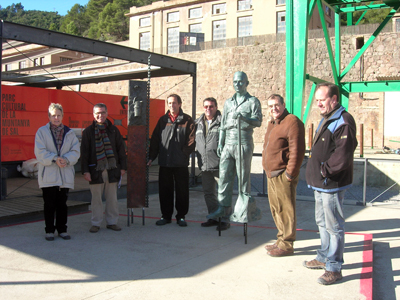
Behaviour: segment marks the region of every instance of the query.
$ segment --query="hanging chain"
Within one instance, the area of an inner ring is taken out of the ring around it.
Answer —
[[[149,165],[148,167],[147,163],[149,160],[149,145],[150,141],[149,136],[149,129],[150,123],[149,125],[150,105],[150,90],[151,70],[151,55],[149,55],[148,60],[148,69],[147,88],[147,92],[146,113],[146,192],[145,207],[149,208]]]

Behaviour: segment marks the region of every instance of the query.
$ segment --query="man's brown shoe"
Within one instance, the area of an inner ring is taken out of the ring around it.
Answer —
[[[294,254],[294,250],[293,249],[289,250],[283,250],[278,247],[275,248],[267,252],[267,254],[273,257],[276,257],[289,256]]]
[[[114,224],[112,225],[107,225],[106,228],[109,229],[116,231],[121,231],[121,227],[117,226],[119,225]]]
[[[310,261],[303,261],[303,266],[309,269],[324,269],[326,265],[326,264],[319,261],[315,259],[314,259]]]
[[[276,244],[269,244],[265,246],[265,249],[268,251],[270,251],[278,247]]]
[[[317,282],[320,284],[325,285],[329,285],[334,283],[337,281],[342,279],[343,278],[341,272],[342,271],[337,272],[329,271],[325,271],[325,272],[322,276],[318,278]]]

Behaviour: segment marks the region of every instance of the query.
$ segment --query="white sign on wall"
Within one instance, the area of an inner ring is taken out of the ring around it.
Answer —
[[[385,93],[384,116],[384,136],[397,137],[400,139],[400,126],[399,122],[400,100],[400,92],[387,92]]]

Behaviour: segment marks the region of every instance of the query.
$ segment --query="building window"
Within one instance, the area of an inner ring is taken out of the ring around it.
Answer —
[[[286,0],[277,0],[276,3],[278,5],[282,5],[286,4]]]
[[[198,24],[190,24],[189,27],[189,32],[196,33],[201,33],[202,31],[202,24],[200,23],[196,23]]]
[[[146,50],[146,51],[150,50],[150,32],[143,32],[139,34],[139,49],[142,50]]]
[[[172,27],[167,29],[167,40],[168,40],[167,44],[168,50],[168,54],[177,53],[179,53],[179,27]]]
[[[213,40],[222,40],[226,39],[226,20],[221,20],[217,21],[213,21]]]
[[[202,7],[198,7],[198,8],[189,9],[189,18],[198,18],[202,17]]]
[[[277,33],[284,33],[286,30],[286,22],[285,18],[286,16],[286,12],[284,11],[280,12],[277,12]]]
[[[33,60],[34,66],[34,67],[40,65],[38,64],[39,60],[40,59],[36,58]]]
[[[26,68],[26,61],[23,61],[19,62],[19,69],[23,69]]]
[[[399,18],[395,20],[395,32],[400,32],[400,18]]]
[[[218,4],[214,4],[213,7],[212,5],[213,11],[214,16],[216,14],[221,14],[226,13],[226,3],[222,3]]]
[[[172,12],[167,14],[167,22],[175,22],[179,21],[179,11],[175,11],[177,12]]]
[[[238,0],[238,8],[239,12],[241,10],[247,10],[252,8],[252,0]]]
[[[61,57],[60,58],[60,62],[62,62],[71,61],[72,59],[73,58]]]
[[[238,20],[238,37],[252,36],[252,16],[248,16],[246,17],[239,17]]]
[[[331,8],[330,10],[329,6],[326,5],[325,8],[325,14],[329,16],[331,16]]]
[[[12,67],[11,69],[11,64],[7,64],[6,63],[5,68],[4,70],[7,71],[11,71]]]
[[[142,27],[150,26],[151,25],[150,18],[151,17],[147,17],[139,19],[139,26]]]
[[[45,63],[45,59],[46,58],[42,57],[40,59],[40,65],[44,65]]]

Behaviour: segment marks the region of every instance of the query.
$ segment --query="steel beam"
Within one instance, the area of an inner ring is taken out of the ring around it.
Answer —
[[[158,66],[162,68],[173,70],[177,73],[184,74],[194,74],[196,71],[196,63],[176,58],[128,47],[100,41],[57,32],[18,24],[3,21],[3,33],[0,38],[21,41],[29,43],[44,45],[51,47],[65,49],[119,59],[138,63],[147,64],[148,55],[152,54],[152,65]]]
[[[288,0],[286,6],[286,21],[287,19],[286,34],[287,51],[286,58],[286,107],[288,111],[301,118],[302,114],[302,105],[304,93],[306,73],[307,53],[308,31],[308,26],[315,2],[314,0],[309,1],[299,0]]]
[[[286,3],[286,107],[289,112],[292,112],[293,108],[294,96],[294,60],[295,62],[294,53],[294,20],[293,1],[297,0],[287,0]]]
[[[383,92],[400,91],[400,81],[376,81],[370,82],[366,81],[364,82],[345,82],[341,84],[343,90],[347,91],[349,93],[355,93],[376,92]]]
[[[315,4],[317,4],[320,15],[322,27],[328,51],[334,82],[339,86],[341,93],[341,97],[340,101],[343,106],[348,108],[350,93],[371,92],[400,91],[400,81],[368,82],[342,82],[343,78],[355,64],[385,26],[391,19],[396,11],[400,6],[400,0],[384,0],[382,4],[374,4],[369,0],[323,0],[335,11],[335,53],[333,53],[330,39],[325,21],[322,0],[288,0],[286,3],[286,15],[287,19],[286,30],[287,53],[286,58],[286,96],[288,104],[287,109],[299,117],[306,123],[315,90],[316,84],[326,81],[306,74],[307,52],[307,34],[309,18],[314,8]],[[387,17],[355,56],[348,66],[341,72],[341,50],[340,13],[349,13],[349,20],[352,20],[352,12],[363,10],[390,8],[392,8]],[[304,115],[302,115],[301,109],[304,93],[305,79],[312,80],[313,84],[305,110]],[[361,4],[370,2],[370,5],[355,6],[355,4]]]
[[[324,34],[325,39],[329,57],[332,70],[332,74],[334,79],[335,84],[338,85],[339,83],[338,73],[337,71],[333,53],[332,48],[332,47],[329,35],[324,16],[324,11],[322,5],[322,0],[318,0],[317,3],[321,21],[322,27]]]
[[[349,4],[357,4],[361,3],[370,2],[370,0],[325,0],[323,1],[332,6],[339,6]],[[388,4],[392,3],[396,3],[399,1],[397,0],[383,0],[384,3]]]
[[[351,7],[347,7],[338,9],[338,12],[341,13],[352,13],[358,11],[366,11],[374,9],[380,9],[391,8],[393,7],[386,4],[370,4],[370,5]]]
[[[314,83],[311,88],[309,97],[307,103],[305,111],[302,118],[303,123],[306,124],[313,101],[314,94],[315,92],[316,84]]]
[[[344,77],[355,64],[361,56],[362,55],[364,54],[367,49],[368,48],[386,25],[392,18],[396,11],[395,9],[392,9],[388,14],[384,20],[380,25],[370,37],[368,40],[355,56],[353,59],[340,75],[340,81]],[[399,4],[398,4],[396,10],[399,6]]]

